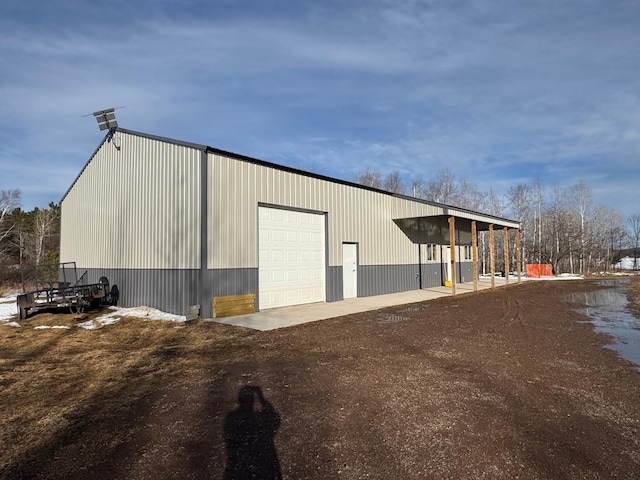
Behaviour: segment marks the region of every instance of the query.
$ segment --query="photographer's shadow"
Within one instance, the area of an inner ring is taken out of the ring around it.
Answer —
[[[238,408],[228,413],[225,420],[224,430],[227,453],[227,462],[224,480],[244,480],[253,479],[278,480],[282,478],[274,441],[274,437],[280,425],[280,416],[274,408],[264,397],[260,387],[247,385],[240,388],[238,395]]]

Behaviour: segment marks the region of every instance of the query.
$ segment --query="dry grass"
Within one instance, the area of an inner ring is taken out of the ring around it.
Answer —
[[[0,444],[4,446],[0,456],[4,465],[16,460],[24,453],[26,445],[30,449],[37,449],[39,445],[51,445],[68,429],[72,421],[90,410],[95,414],[123,404],[134,403],[162,386],[179,385],[191,382],[213,363],[207,352],[228,349],[229,345],[242,340],[249,332],[211,324],[193,323],[183,328],[172,322],[143,320],[136,318],[125,318],[116,324],[89,331],[76,327],[77,322],[89,320],[98,313],[79,317],[68,314],[45,313],[36,315],[22,322],[20,328],[4,327],[0,339],[0,386],[2,390],[2,407],[0,411]],[[66,326],[70,329],[36,329],[41,326]]]
[[[258,383],[283,420],[276,441],[284,478],[603,478],[640,478],[640,375],[600,345],[607,343],[562,302],[569,292],[596,288],[590,282],[531,282],[505,289],[330,320],[272,332],[259,332],[200,321],[182,324],[128,318],[90,332],[75,326],[97,315],[37,314],[17,328],[0,327],[0,479],[34,478],[221,478],[225,466],[224,417],[234,407],[239,386]],[[631,296],[640,294],[640,277],[628,284]],[[66,326],[70,328],[37,330],[36,326]]]

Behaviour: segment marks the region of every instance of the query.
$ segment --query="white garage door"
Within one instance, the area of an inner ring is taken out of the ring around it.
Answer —
[[[263,309],[322,301],[325,301],[325,228],[324,215],[263,207],[259,207],[259,308]]]

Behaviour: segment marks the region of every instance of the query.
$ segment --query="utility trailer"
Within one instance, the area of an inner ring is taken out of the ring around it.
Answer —
[[[68,308],[71,313],[81,313],[89,306],[96,307],[109,299],[111,289],[107,277],[101,277],[98,283],[90,284],[84,283],[86,272],[78,279],[75,261],[58,264],[50,264],[35,266],[24,266],[21,270],[22,285],[23,293],[17,296],[17,303],[20,319],[26,319],[30,311],[42,309],[57,309]]]

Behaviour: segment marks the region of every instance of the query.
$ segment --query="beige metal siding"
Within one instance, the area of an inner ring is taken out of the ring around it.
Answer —
[[[209,197],[208,268],[255,268],[258,264],[257,254],[258,204],[273,205],[327,213],[329,266],[342,266],[342,241],[359,243],[359,260],[361,265],[391,265],[417,263],[417,248],[391,219],[398,218],[444,214],[442,208],[388,195],[230,158],[217,154],[209,154],[208,179],[210,187]]]
[[[200,268],[200,151],[195,149],[128,134],[117,131],[113,143],[104,143],[88,164],[62,202],[61,261],[75,261],[81,268],[187,269]],[[120,151],[114,147],[114,143],[120,146]]]

